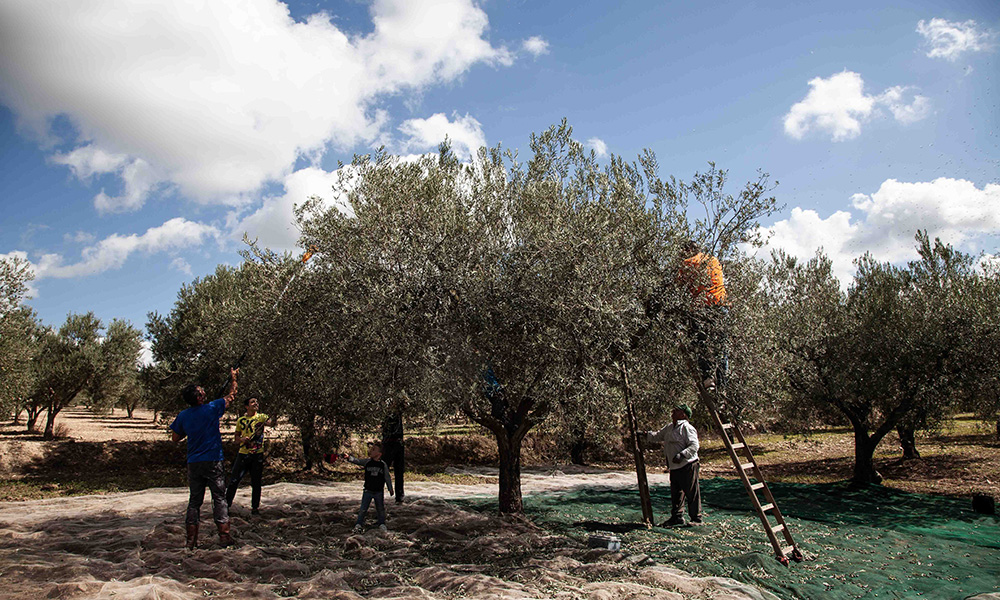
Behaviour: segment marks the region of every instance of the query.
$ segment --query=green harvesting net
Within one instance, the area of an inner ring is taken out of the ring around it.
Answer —
[[[1000,591],[1000,518],[973,513],[970,500],[913,494],[875,486],[865,491],[850,490],[846,485],[771,484],[771,488],[797,542],[811,560],[786,567],[777,562],[740,481],[717,478],[701,481],[706,526],[691,528],[647,530],[641,523],[637,490],[594,489],[525,496],[525,511],[537,524],[580,539],[596,531],[613,532],[621,538],[623,551],[646,554],[661,564],[672,565],[698,575],[726,576],[770,591],[783,598],[959,598]],[[668,487],[653,487],[651,492],[658,523],[669,516],[670,494]]]

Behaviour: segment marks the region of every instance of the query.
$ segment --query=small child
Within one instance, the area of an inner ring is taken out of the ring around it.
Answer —
[[[383,486],[387,486],[390,498],[394,495],[389,468],[382,459],[382,445],[377,442],[369,443],[369,460],[355,458],[349,455],[345,458],[350,462],[365,468],[365,481],[361,505],[353,531],[357,533],[362,531],[365,518],[371,503],[374,499],[377,515],[377,524],[380,530],[386,531],[385,518],[384,494]]]

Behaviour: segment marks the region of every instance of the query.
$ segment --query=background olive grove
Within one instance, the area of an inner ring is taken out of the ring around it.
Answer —
[[[178,390],[190,382],[221,389],[229,366],[242,357],[241,395],[261,397],[265,410],[295,425],[307,470],[354,433],[375,430],[387,412],[401,410],[408,422],[434,423],[463,416],[494,437],[499,455],[499,505],[501,512],[519,512],[521,453],[526,435],[540,430],[561,438],[568,460],[583,462],[593,452],[624,443],[641,464],[642,451],[626,416],[633,413],[642,428],[660,427],[677,401],[697,404],[690,365],[689,323],[707,309],[680,280],[684,242],[693,239],[722,261],[729,295],[727,412],[748,428],[796,430],[847,424],[854,430],[856,483],[879,482],[874,451],[890,432],[897,432],[906,456],[916,458],[915,432],[932,428],[958,410],[1000,423],[1000,275],[994,265],[916,231],[917,260],[898,266],[859,256],[854,280],[842,286],[822,252],[806,262],[777,252],[764,259],[754,258],[766,218],[780,209],[764,173],[731,194],[726,172],[713,164],[687,181],[661,178],[655,156],[646,151],[633,162],[614,156],[601,164],[574,139],[565,121],[529,138],[528,160],[503,147],[483,148],[469,164],[459,161],[445,143],[437,155],[405,159],[380,151],[341,167],[335,207],[310,198],[296,209],[301,247],[315,252],[307,262],[291,254],[278,255],[248,239],[240,266],[225,266],[182,287],[169,314],[150,313],[146,327],[155,363],[138,368],[139,331],[116,320],[105,328],[92,314],[70,315],[60,329],[45,328],[22,303],[31,272],[22,260],[3,260],[0,324],[0,408],[15,418],[24,413],[29,429],[47,412],[46,437],[60,408],[84,398],[94,410],[144,405],[170,417],[183,407]],[[703,430],[709,420],[695,407]]]

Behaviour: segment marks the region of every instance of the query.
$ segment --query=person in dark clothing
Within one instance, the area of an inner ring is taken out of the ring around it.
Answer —
[[[353,532],[358,533],[362,531],[365,517],[373,500],[376,508],[378,528],[383,531],[387,530],[385,521],[384,491],[383,486],[387,486],[390,496],[394,495],[391,478],[388,467],[382,459],[382,447],[380,443],[374,442],[369,445],[369,460],[355,458],[349,455],[345,458],[350,462],[365,468],[365,480],[361,505]]]
[[[224,547],[232,544],[228,511],[225,499],[225,474],[223,464],[224,459],[219,420],[236,395],[238,367],[230,370],[230,378],[227,391],[223,397],[206,404],[206,393],[202,387],[192,384],[185,387],[180,394],[191,407],[182,411],[171,424],[172,438],[175,443],[187,437],[187,459],[190,496],[185,518],[188,548],[193,549],[197,546],[200,512],[206,486],[210,489],[213,503],[213,515],[219,534],[220,544]]]
[[[239,449],[231,471],[229,484],[226,495],[227,507],[231,508],[240,482],[246,474],[250,474],[252,491],[251,500],[251,515],[258,515],[262,486],[262,475],[264,467],[264,438],[265,426],[275,427],[276,419],[260,412],[258,398],[251,398],[246,401],[245,414],[238,419],[234,437]]]
[[[398,505],[403,502],[404,494],[404,473],[405,467],[404,432],[401,414],[397,412],[384,420],[382,426],[383,461],[392,468],[395,481],[395,501]]]

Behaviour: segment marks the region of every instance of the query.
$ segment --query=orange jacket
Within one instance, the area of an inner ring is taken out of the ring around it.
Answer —
[[[712,256],[706,256],[703,252],[684,260],[684,271],[681,278],[687,279],[693,296],[697,296],[704,293],[706,304],[711,305],[721,305],[725,303],[727,297],[722,268],[718,259]],[[704,279],[697,270],[704,262],[709,286],[704,286]]]

